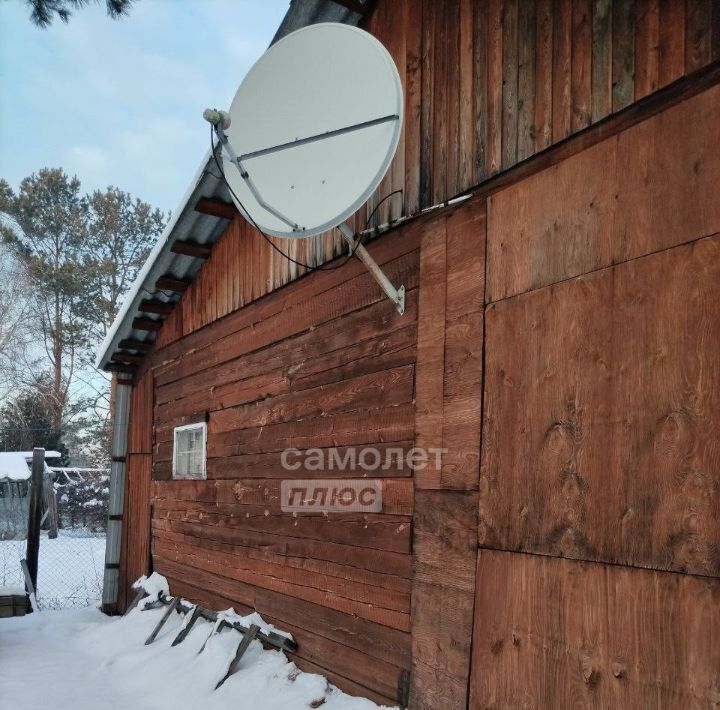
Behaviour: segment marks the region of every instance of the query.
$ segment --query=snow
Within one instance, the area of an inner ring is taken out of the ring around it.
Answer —
[[[58,451],[52,450],[45,450],[45,459],[52,458],[61,458],[62,454]],[[20,453],[27,459],[33,459],[34,451],[24,451]]]
[[[31,471],[29,463],[33,456],[33,451],[22,451],[18,452],[0,452],[0,480],[7,478],[10,480],[25,480],[29,479],[31,475]],[[59,452],[54,451],[45,451],[45,459],[62,456]]]
[[[148,596],[141,600],[137,606],[142,610],[146,605],[159,599],[161,595],[169,596],[169,586],[165,577],[153,571],[149,577],[144,575],[133,583],[133,589],[143,589]]]
[[[37,599],[42,609],[76,606],[86,606],[101,597],[105,554],[105,536],[69,537],[69,531],[61,530],[57,539],[49,539],[46,534],[41,535],[38,568]],[[24,586],[24,581],[19,561],[26,556],[26,540],[7,540],[0,542],[0,585]]]
[[[0,479],[19,480],[26,480],[30,478],[31,472],[26,459],[24,452],[0,452]]]
[[[10,585],[8,586],[0,586],[0,596],[25,596],[26,592],[24,586],[16,585]]]
[[[279,651],[263,649],[259,641],[253,641],[235,673],[217,691],[212,690],[225,673],[241,638],[237,631],[226,629],[212,638],[202,653],[197,655],[214,625],[200,619],[182,643],[174,647],[170,645],[184,622],[179,614],[172,615],[151,646],[143,643],[165,612],[165,608],[142,611],[136,609],[125,617],[108,617],[91,607],[84,609],[40,612],[23,617],[0,620],[0,698],[11,699],[12,710],[35,710],[50,706],[67,710],[207,710],[306,710],[324,699],[323,710],[372,710],[379,707],[367,700],[351,697],[330,686],[322,676],[301,672]],[[27,682],[29,669],[41,682]],[[246,625],[255,621],[255,615],[240,618]]]

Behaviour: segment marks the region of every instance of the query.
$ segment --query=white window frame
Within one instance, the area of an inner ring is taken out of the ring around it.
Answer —
[[[177,480],[206,480],[207,476],[206,470],[207,452],[207,422],[199,422],[177,427],[174,428],[173,443],[172,477]],[[202,431],[202,468],[200,472],[191,475],[185,474],[178,474],[177,469],[178,433],[189,430],[198,430]]]

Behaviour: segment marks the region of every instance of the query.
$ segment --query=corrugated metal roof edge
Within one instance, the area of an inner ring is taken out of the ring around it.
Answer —
[[[212,158],[208,150],[189,187],[160,237],[154,246],[126,297],[119,312],[96,353],[95,366],[99,369],[107,368],[114,353],[118,350],[120,341],[124,339],[146,340],[146,335],[133,330],[132,320],[140,314],[139,303],[150,294],[156,293],[155,282],[163,274],[181,271],[195,275],[200,266],[188,267],[189,257],[175,254],[170,250],[172,243],[179,239],[183,226],[187,228],[198,199],[202,196],[229,200],[229,194],[225,186],[214,174],[211,167]],[[336,22],[357,25],[362,16],[330,0],[291,0],[290,6],[273,39],[271,45],[286,35],[305,26],[321,22]],[[203,214],[202,219],[209,225],[203,230],[209,244],[224,230],[226,219]],[[194,230],[192,238],[197,239],[198,235]]]

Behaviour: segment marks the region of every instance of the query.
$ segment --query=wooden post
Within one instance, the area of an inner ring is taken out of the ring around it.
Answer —
[[[37,590],[38,560],[39,555],[40,533],[42,509],[42,499],[45,462],[45,448],[34,448],[33,452],[28,525],[28,534],[26,552],[27,565],[34,588]]]
[[[45,502],[48,513],[48,535],[49,539],[56,539],[58,536],[58,518],[57,497],[52,474],[44,478],[45,492]]]
[[[252,624],[249,628],[243,635],[240,641],[235,655],[222,679],[217,684],[215,687],[215,691],[235,672],[244,654],[249,647],[252,641],[257,635],[260,630],[259,626]]]

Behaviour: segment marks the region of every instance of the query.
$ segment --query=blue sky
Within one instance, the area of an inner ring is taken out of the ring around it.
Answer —
[[[208,127],[201,117],[206,106],[228,107],[241,79],[268,45],[289,6],[289,0],[138,0],[129,17],[114,22],[105,15],[104,2],[76,11],[67,26],[57,19],[47,31],[36,28],[29,20],[29,9],[22,0],[0,0],[0,174],[16,189],[21,179],[43,167],[61,167],[80,178],[84,192],[114,184],[164,210],[175,210],[209,145]]]

